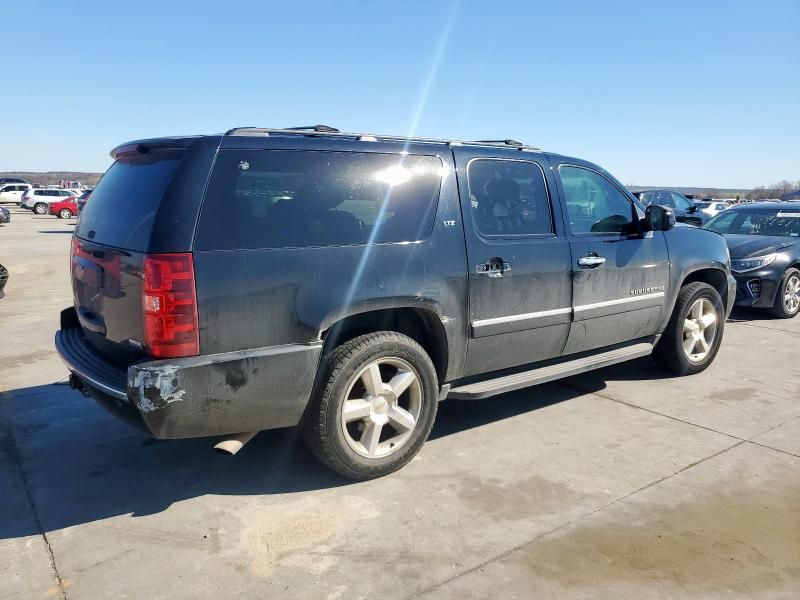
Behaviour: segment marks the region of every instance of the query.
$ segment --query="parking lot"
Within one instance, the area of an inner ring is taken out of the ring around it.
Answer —
[[[52,341],[61,309],[72,303],[68,271],[69,239],[75,221],[39,216],[13,206],[11,223],[0,227],[0,262],[11,271],[0,313],[0,598],[185,598],[254,597],[329,598],[732,598],[796,598],[800,592],[800,320],[772,320],[762,313],[734,311],[716,362],[699,376],[672,379],[646,359],[478,402],[444,401],[430,439],[420,455],[398,473],[366,483],[350,483],[317,464],[294,430],[263,431],[235,458],[216,455],[208,439],[163,442],[147,439],[65,385],[66,369],[56,356]]]

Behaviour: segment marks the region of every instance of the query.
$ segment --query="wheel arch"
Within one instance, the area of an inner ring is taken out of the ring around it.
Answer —
[[[323,355],[344,343],[358,336],[379,331],[395,331],[408,336],[420,344],[430,357],[436,370],[438,380],[441,385],[445,381],[449,364],[449,348],[447,335],[441,315],[430,307],[402,307],[372,309],[354,313],[337,319],[320,332],[320,337],[323,341]]]
[[[679,289],[691,283],[698,282],[706,283],[715,288],[722,298],[724,306],[727,306],[728,300],[728,280],[727,273],[721,269],[711,267],[707,268],[702,268],[688,273],[680,283]]]

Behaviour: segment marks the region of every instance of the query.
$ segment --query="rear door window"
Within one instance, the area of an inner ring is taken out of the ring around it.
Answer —
[[[78,237],[106,245],[136,251],[146,251],[156,213],[167,188],[177,169],[183,154],[178,151],[152,151],[146,154],[138,154],[117,160],[103,176],[92,194],[92,201],[84,206],[75,231]]]
[[[197,234],[196,249],[208,250],[315,247],[415,241],[425,239],[431,232],[441,184],[442,164],[438,157],[428,156],[351,152],[254,150],[222,150],[218,155],[206,195]]]

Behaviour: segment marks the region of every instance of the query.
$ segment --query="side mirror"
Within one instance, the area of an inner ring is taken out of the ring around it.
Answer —
[[[666,231],[673,228],[676,222],[674,212],[670,208],[659,205],[650,204],[646,209],[644,218],[646,229],[653,231]]]
[[[688,212],[691,214],[696,213],[698,210],[698,206],[693,204],[689,209]]]

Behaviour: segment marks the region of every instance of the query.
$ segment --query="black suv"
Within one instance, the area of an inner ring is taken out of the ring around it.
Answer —
[[[114,162],[95,189],[76,226],[71,257],[74,306],[62,312],[56,347],[72,373],[71,384],[157,438],[229,435],[219,446],[233,453],[258,430],[298,425],[316,456],[340,473],[359,479],[381,476],[402,466],[418,452],[431,429],[440,399],[479,399],[647,355],[679,375],[700,372],[715,358],[735,292],[724,238],[713,232],[675,224],[671,211],[655,205],[646,210],[606,171],[586,161],[543,152],[511,140],[466,142],[341,133],[327,126],[293,129],[239,128],[222,135],[141,140],[114,149]]]
[[[711,216],[702,211],[700,206],[685,196],[673,190],[641,190],[633,193],[645,207],[654,204],[672,209],[677,221],[700,227],[704,225]]]

